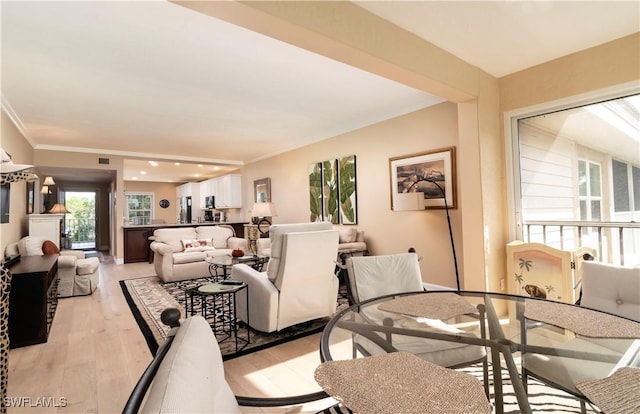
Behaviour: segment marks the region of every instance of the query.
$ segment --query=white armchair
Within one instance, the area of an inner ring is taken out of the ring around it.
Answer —
[[[230,277],[248,284],[249,304],[249,312],[247,316],[245,295],[238,295],[237,300],[238,315],[241,320],[248,323],[254,329],[265,332],[279,331],[290,326],[318,318],[332,316],[336,309],[339,282],[334,273],[335,260],[338,246],[338,232],[332,228],[330,223],[301,223],[274,225],[270,226],[270,258],[266,272],[259,272],[244,264],[233,265]]]
[[[95,257],[90,258],[86,258],[84,251],[72,250],[58,250],[54,243],[39,236],[26,236],[17,242],[8,244],[5,250],[5,256],[16,256],[14,255],[28,256],[48,254],[59,254],[58,261],[58,272],[59,282],[57,291],[59,297],[67,297],[74,296],[89,295],[93,293],[97,287],[99,282],[99,259]]]

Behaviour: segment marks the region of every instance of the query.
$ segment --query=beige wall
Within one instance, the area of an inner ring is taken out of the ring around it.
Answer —
[[[26,212],[26,182],[23,181],[10,184],[10,216],[9,223],[4,223],[0,224],[0,240],[2,251],[2,257],[4,257],[4,250],[7,244],[17,241],[22,237],[28,234],[28,220]],[[17,164],[33,164],[33,152],[31,146],[3,110],[1,113],[1,129],[0,142],[2,149],[12,156],[13,162]]]
[[[393,212],[390,207],[390,183],[389,158],[458,145],[457,106],[451,103],[445,103],[348,133],[244,167],[245,199],[252,200],[253,180],[267,177],[271,178],[271,194],[279,215],[273,219],[274,223],[306,222],[310,221],[308,167],[315,162],[356,154],[358,214],[358,228],[364,230],[369,249],[375,254],[386,254],[406,252],[409,247],[414,247],[424,259],[422,265],[424,278],[430,282],[455,286],[453,264],[444,210]],[[460,209],[450,211],[457,241],[461,239]]]
[[[503,112],[540,104],[586,93],[630,82],[638,83],[640,76],[640,32],[611,42],[557,59],[505,77],[500,79],[500,105]]]
[[[154,194],[154,214],[153,219],[165,220],[166,223],[176,223],[178,202],[176,195],[176,184],[167,183],[136,181],[124,181],[124,192],[150,192]],[[159,203],[161,199],[166,199],[170,202],[170,206],[167,208],[160,208]]]
[[[452,284],[451,256],[447,250],[448,234],[442,212],[392,213],[388,208],[388,157],[442,147],[453,141],[457,144],[459,207],[452,214],[460,265],[464,275],[464,289],[497,290],[499,279],[505,277],[505,244],[508,235],[505,135],[502,129],[504,112],[639,80],[639,34],[634,35],[543,64],[498,80],[446,52],[346,2],[190,2],[190,7],[395,80],[455,102],[457,107],[447,104],[356,131],[302,149],[245,166],[245,200],[252,200],[252,180],[268,176],[272,178],[272,194],[280,213],[275,222],[308,220],[307,167],[310,162],[350,154],[358,155],[359,219],[369,235],[374,253],[403,251],[410,246],[417,247],[429,268],[424,279],[438,283]],[[96,155],[35,151],[34,164],[96,167]],[[113,167],[118,170],[116,217],[123,216],[123,197],[122,166],[118,157],[110,156]],[[122,257],[122,232],[117,222],[117,256]],[[432,111],[443,111],[444,119],[433,116]],[[403,142],[410,136],[414,141]]]

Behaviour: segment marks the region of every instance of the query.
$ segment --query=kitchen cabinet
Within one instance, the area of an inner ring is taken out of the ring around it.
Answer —
[[[216,198],[216,208],[242,208],[242,176],[237,174],[229,174],[214,179],[214,194]]]

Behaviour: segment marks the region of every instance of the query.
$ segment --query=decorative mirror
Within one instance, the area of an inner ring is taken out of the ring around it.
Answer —
[[[255,202],[271,202],[271,197],[270,178],[262,178],[264,179],[255,180],[254,183]]]

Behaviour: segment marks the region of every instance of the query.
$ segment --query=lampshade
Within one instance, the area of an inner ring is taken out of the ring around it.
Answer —
[[[424,193],[420,192],[411,192],[405,193],[394,194],[393,207],[393,211],[405,211],[420,210],[424,210]]]
[[[268,202],[259,202],[254,204],[251,213],[251,217],[268,217],[277,216],[277,213],[275,207],[272,203]]]
[[[49,211],[49,213],[58,214],[65,214],[70,213],[63,204],[56,203],[53,206]]]
[[[33,165],[19,164],[14,164],[10,155],[6,151],[2,150],[1,154],[0,173],[5,174],[15,173],[29,169],[33,168]]]
[[[49,194],[49,189],[47,185],[43,185],[40,192],[42,194]]]
[[[19,164],[14,164],[10,155],[3,150],[1,151],[0,174],[0,184],[4,185],[20,181],[34,181],[38,178],[33,171],[29,171],[34,167],[33,165]]]
[[[52,177],[48,176],[47,176],[42,184],[46,186],[55,185],[55,183]]]

